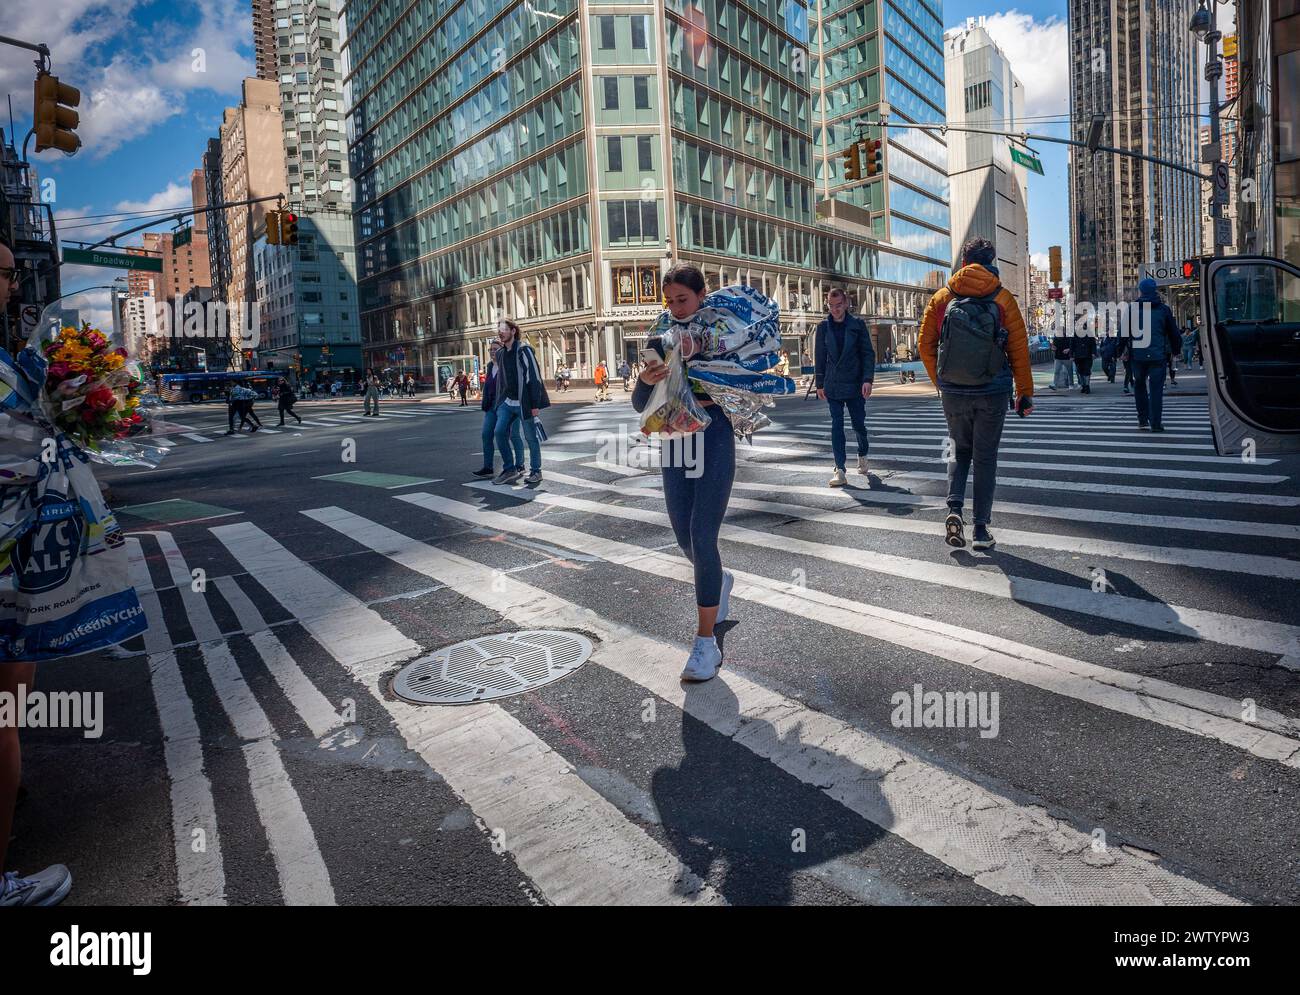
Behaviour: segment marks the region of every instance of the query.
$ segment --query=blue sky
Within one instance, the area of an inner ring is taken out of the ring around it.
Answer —
[[[238,100],[239,80],[253,71],[249,0],[39,0],[6,14],[5,34],[52,44],[55,73],[82,89],[83,149],[72,158],[49,152],[38,158],[40,174],[55,179],[55,204],[65,239],[95,237],[127,225],[86,228],[82,215],[187,205],[190,171],[198,166],[207,137],[214,136],[224,108]],[[1026,89],[1029,117],[1068,115],[1065,0],[1020,0],[1000,13],[992,2],[951,0],[943,6],[945,27],[959,26],[968,17],[989,16],[986,26],[1007,52]],[[1029,177],[1030,249],[1043,254],[1050,243],[1068,246],[1068,201],[1064,147],[1039,145],[1046,175]],[[20,140],[28,125],[32,66],[27,52],[0,46],[0,88],[13,96]],[[117,274],[70,268],[68,286],[84,286]],[[1041,130],[1064,135],[1063,125],[1041,124]],[[195,71],[195,49],[202,49],[202,71]]]

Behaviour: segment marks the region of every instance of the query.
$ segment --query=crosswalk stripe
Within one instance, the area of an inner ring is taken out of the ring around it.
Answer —
[[[869,571],[1015,601],[1044,605],[1182,636],[1191,636],[1222,644],[1286,656],[1300,653],[1300,627],[1126,596],[1008,574],[990,574],[965,567],[810,541],[791,536],[781,536],[780,552],[842,563]],[[514,497],[600,515],[671,527],[666,513],[571,498],[540,491],[518,492]],[[770,549],[773,545],[770,534],[724,523],[719,533],[722,539]],[[425,507],[428,501],[456,503],[427,494],[415,493],[398,497]],[[568,538],[585,544],[590,537],[573,532]],[[465,486],[480,489],[477,482]]]
[[[190,623],[198,638],[205,671],[237,736],[244,741],[240,746],[249,776],[249,786],[280,880],[281,891],[286,905],[336,905],[332,885],[312,828],[274,742],[279,736],[248,686],[204,599],[186,600]],[[204,643],[200,632],[217,632],[215,640]],[[150,622],[162,625],[161,613]],[[186,576],[190,573],[181,559]]]
[[[1242,465],[1239,457],[1229,456],[1213,456],[1151,452],[1147,446],[1141,451],[1107,449],[1103,452],[1040,448],[1019,448],[1005,444],[999,447],[999,457],[1003,454],[1068,457],[1082,457],[1094,460],[1124,460],[1187,463],[1205,463],[1221,465]],[[777,442],[793,442],[825,449],[830,448],[829,437],[824,442],[817,438],[794,435],[765,434],[762,439]],[[913,442],[885,443],[872,440],[871,449],[908,450],[932,448],[931,443],[921,440]],[[1270,465],[1279,461],[1274,458],[1258,457],[1251,465]]]
[[[1030,469],[1089,475],[1118,476],[1155,476],[1164,479],[1185,477],[1198,480],[1215,480],[1269,484],[1283,483],[1290,478],[1284,475],[1253,473],[1238,473],[1192,469],[1086,465],[1082,464],[1046,463],[998,459],[999,468]],[[815,456],[819,454],[808,450],[755,444],[738,447],[737,456],[760,466],[765,461],[752,459],[749,453],[777,456]],[[936,464],[944,462],[937,456],[909,456],[900,455],[872,455],[871,462],[876,463]],[[1045,452],[1030,450],[1033,455],[1050,455]],[[823,450],[830,450],[827,444],[816,447]],[[775,463],[782,469],[786,468],[784,463]],[[1088,453],[1079,453],[1083,456],[1093,456]]]
[[[735,574],[780,597],[780,610],[956,662],[1063,695],[1222,741],[1253,753],[1261,746],[1255,734],[1261,723],[1240,723],[1240,701],[1089,663],[974,630],[908,614],[752,574]],[[427,494],[410,494],[402,499],[414,505],[518,535],[539,537],[558,545],[658,576],[672,576],[692,584],[694,573],[686,559],[530,519],[518,519]],[[1259,755],[1300,768],[1300,720],[1271,710],[1265,726],[1282,736],[1269,740]],[[992,651],[998,656],[986,659],[970,650],[972,644]],[[539,501],[568,507],[537,493]],[[1102,686],[1074,683],[1081,676]],[[769,604],[761,598],[742,593],[740,597]],[[1206,725],[1205,714],[1217,717]],[[966,649],[944,640],[958,640]],[[1131,693],[1117,696],[1117,687]],[[1156,697],[1157,705],[1143,698]]]
[[[848,808],[998,894],[1018,896],[1034,904],[1154,902],[1239,903],[1225,894],[1115,849],[1105,862],[1090,861],[1091,837],[1047,816],[1040,807],[1017,804],[842,721],[728,671],[714,683],[685,689],[675,676],[683,649],[627,628],[539,589],[335,507],[303,512],[358,543],[431,578],[498,613],[516,625],[594,631],[600,643],[591,660],[655,694]],[[646,571],[687,579],[693,575],[686,561],[613,542],[619,561]],[[790,598],[764,579],[738,575],[734,594],[774,606]],[[445,499],[435,499],[452,517],[479,516],[478,509]],[[495,528],[506,518],[512,526],[525,523],[494,512],[482,517]],[[738,707],[726,704],[733,695]]]
[[[212,442],[214,440],[198,433],[183,433],[184,437],[200,443]]]
[[[1004,429],[1001,439],[1025,443],[1034,442],[1058,445],[1066,442],[1079,445],[1112,446],[1119,444],[1116,440],[1167,447],[1172,444],[1167,440],[1191,440],[1210,437],[1209,433],[1186,433],[1166,432],[1155,437],[1147,436],[1137,437],[1131,432],[1116,433],[1088,432],[1086,439],[1079,438],[1076,431],[1041,431]],[[882,431],[881,427],[868,423],[869,438],[894,439],[916,438],[941,440],[949,436],[943,426],[930,428],[916,427],[892,428]],[[772,426],[775,434],[830,438],[830,428],[828,424],[823,426],[803,427]],[[1178,448],[1214,449],[1212,445],[1199,443]],[[851,427],[846,425],[847,437],[852,440]],[[763,437],[768,438],[766,430]]]
[[[129,570],[150,624],[145,634],[146,649],[149,654],[150,684],[162,734],[164,759],[168,776],[178,894],[184,905],[226,905],[224,864],[212,790],[204,765],[200,730],[165,628],[153,621],[163,619],[160,602],[151,585],[139,538],[127,537]],[[204,846],[197,851],[193,845],[196,830],[203,832]]]
[[[998,473],[998,488],[1063,490],[1073,492],[1239,504],[1246,503],[1279,507],[1300,507],[1300,496],[1150,487],[1030,478],[1008,477]],[[737,470],[759,468],[779,470],[783,473],[799,473],[825,475],[829,472],[827,464],[794,464],[774,462],[743,461],[737,463]],[[880,478],[890,483],[920,481],[947,481],[947,473],[910,470],[888,471]],[[606,470],[613,469],[609,464],[592,462],[581,465]]]
[[[1092,536],[1079,537],[999,528],[996,534],[999,544],[1204,569],[1300,580],[1300,560],[1235,552],[1137,544],[1105,540]],[[861,508],[854,512],[821,509],[783,502],[732,497],[729,508],[793,517],[808,522],[920,535],[934,540],[943,534],[938,522],[904,520],[898,516]],[[643,487],[607,486],[600,488],[622,496],[662,499],[661,491]],[[552,473],[551,480],[581,486],[587,483],[585,479]]]
[[[489,702],[452,708],[424,708],[388,697],[379,683],[390,662],[378,662],[363,648],[375,630],[392,626],[254,526],[211,529],[240,561],[257,560],[259,581],[267,574],[296,582],[307,597],[278,583],[267,587],[291,613],[301,606],[314,613],[326,604],[360,627],[351,640],[318,640],[390,714],[402,736],[491,829],[522,870],[556,904],[723,904],[721,897],[578,777],[572,766],[500,706]],[[322,621],[317,615],[303,623],[310,631]]]
[[[263,616],[233,577],[225,576],[215,580],[218,590],[234,612],[241,626],[269,672],[315,737],[319,739],[342,724],[342,720],[326,698],[300,669],[288,651],[268,626]]]

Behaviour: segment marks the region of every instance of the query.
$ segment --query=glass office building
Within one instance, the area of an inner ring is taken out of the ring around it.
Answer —
[[[547,375],[562,361],[587,376],[596,361],[630,357],[661,306],[660,274],[673,260],[700,264],[713,286],[744,282],[778,298],[793,358],[805,347],[830,283],[850,283],[862,313],[892,328],[918,319],[928,291],[946,274],[949,252],[942,142],[925,132],[891,134],[887,176],[848,186],[837,176],[838,154],[853,136],[852,118],[872,115],[883,93],[896,114],[915,120],[943,120],[943,61],[938,13],[919,0],[875,0],[851,5],[795,0],[672,0],[607,4],[569,0],[352,0],[343,9],[345,97],[355,208],[363,342],[372,366],[397,353],[423,378],[483,361],[499,315],[517,319],[536,347]]]

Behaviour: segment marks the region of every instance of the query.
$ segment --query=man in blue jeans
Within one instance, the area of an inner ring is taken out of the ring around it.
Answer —
[[[525,483],[536,484],[541,482],[541,449],[536,419],[541,410],[549,406],[549,400],[534,353],[529,345],[521,340],[519,327],[512,321],[502,318],[498,325],[498,348],[495,355],[495,361],[500,370],[500,398],[496,411],[495,442],[502,454],[504,469],[494,480],[495,484],[511,484],[523,474],[523,445],[519,438],[518,428],[521,423],[530,454],[530,468]],[[513,431],[513,448],[509,445]]]
[[[1138,328],[1129,330],[1132,338],[1129,344],[1139,430],[1162,432],[1163,389],[1168,361],[1181,346],[1181,338],[1175,318],[1160,296],[1154,278],[1144,278],[1138,285],[1138,303],[1139,307]]]
[[[815,382],[818,398],[828,402],[831,418],[831,438],[835,469],[829,483],[832,488],[846,486],[846,443],[843,412],[847,406],[855,433],[858,457],[857,472],[865,477],[868,473],[867,456],[869,446],[865,418],[865,402],[873,390],[875,356],[868,329],[862,320],[848,312],[848,299],[843,289],[833,288],[826,297],[830,315],[817,326],[815,344]]]

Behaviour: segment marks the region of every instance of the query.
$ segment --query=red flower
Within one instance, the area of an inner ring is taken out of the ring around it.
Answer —
[[[116,405],[116,397],[111,389],[103,386],[93,389],[86,397],[84,405],[95,411],[105,411],[110,410]]]

